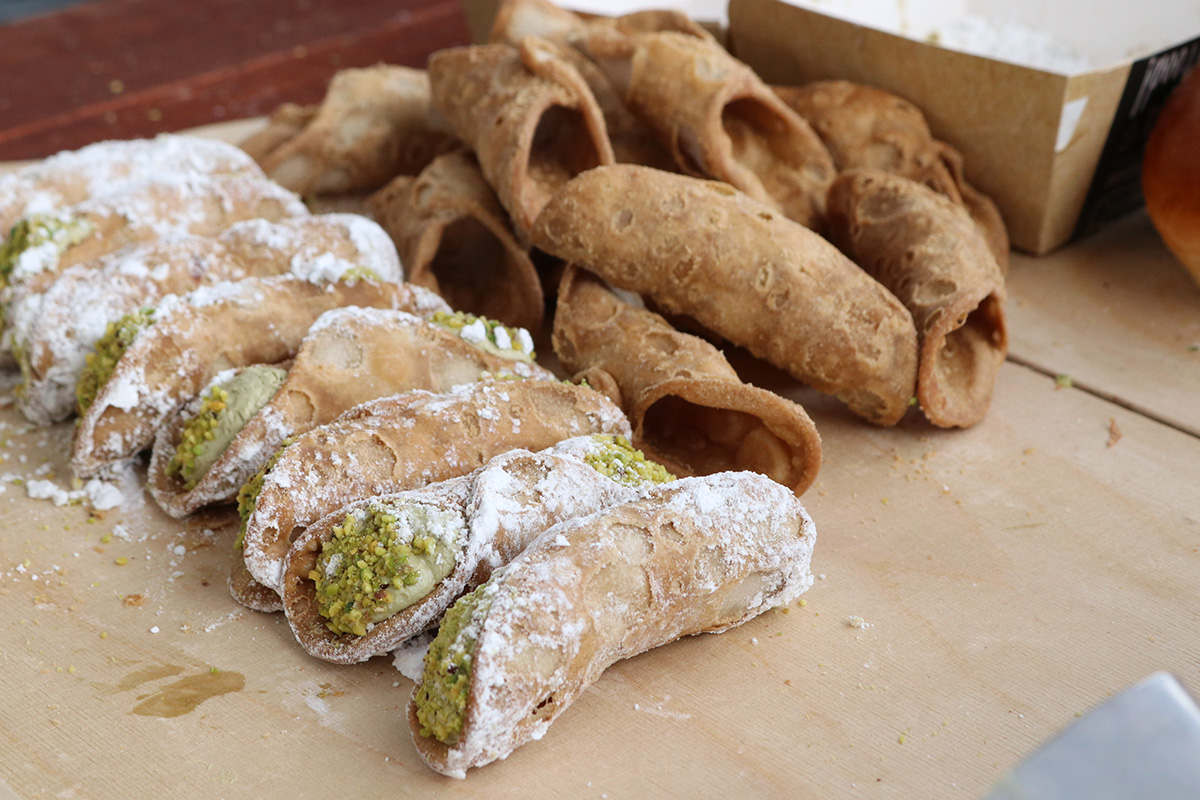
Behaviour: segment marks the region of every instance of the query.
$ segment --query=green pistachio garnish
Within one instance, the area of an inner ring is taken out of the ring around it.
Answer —
[[[77,382],[76,393],[78,412],[82,417],[110,377],[119,359],[140,331],[153,323],[155,310],[151,307],[128,314],[108,324],[105,334],[96,342],[94,352],[86,355],[86,365]]]
[[[349,269],[340,276],[339,280],[347,283],[351,283],[362,280],[373,281],[377,282],[381,280],[379,276],[375,271],[368,267],[359,265]]]
[[[276,393],[287,375],[287,370],[275,367],[257,365],[241,370],[228,380],[212,387],[208,396],[204,398],[197,413],[184,424],[176,451],[165,469],[167,475],[180,478],[189,492],[220,457],[245,425]]]
[[[414,697],[421,735],[452,745],[456,743],[462,730],[478,633],[492,605],[496,593],[484,591],[493,584],[485,583],[469,594],[463,596],[444,616],[437,635],[427,650],[421,683]]]
[[[333,528],[331,537],[323,543],[316,567],[307,576],[314,581],[318,612],[327,619],[326,626],[335,633],[362,636],[375,624],[385,620],[424,597],[453,570],[456,560],[455,543],[466,530],[462,515],[417,502],[382,502],[369,504],[366,509],[346,516],[342,524]]]
[[[432,322],[458,335],[463,339],[485,351],[508,359],[533,363],[535,356],[533,341],[528,331],[523,328],[509,327],[497,321],[464,312],[450,312],[438,311],[431,318]]]
[[[284,451],[294,440],[290,438],[285,440],[281,446],[261,468],[239,490],[236,497],[237,509],[241,522],[238,534],[235,541],[235,549],[239,550],[243,549],[248,520],[253,513],[257,500],[262,488],[265,476],[274,466]]]
[[[47,245],[52,245],[38,259],[40,263],[37,268],[53,267],[57,262],[58,258],[66,249],[79,243],[91,233],[94,228],[86,220],[48,214],[33,214],[14,223],[7,241],[0,243],[0,287],[7,286],[13,273],[24,254]]]
[[[659,484],[672,481],[677,478],[661,465],[646,458],[643,452],[637,449],[622,435],[596,434],[592,436],[596,447],[584,457],[585,462],[602,474],[628,486],[642,486],[648,484]]]

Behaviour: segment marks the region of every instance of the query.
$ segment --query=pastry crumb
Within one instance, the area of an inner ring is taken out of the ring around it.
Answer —
[[[850,627],[858,629],[863,629],[871,627],[871,623],[866,622],[863,617],[856,615],[852,615],[847,618],[847,623]]]
[[[1110,417],[1108,428],[1109,436],[1106,447],[1113,447],[1119,442],[1123,435],[1116,421],[1115,417]]]

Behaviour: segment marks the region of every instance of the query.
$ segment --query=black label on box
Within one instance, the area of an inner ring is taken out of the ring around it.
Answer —
[[[1075,230],[1075,238],[1094,230],[1102,224],[1142,207],[1141,172],[1145,144],[1171,91],[1192,66],[1200,62],[1200,37],[1140,60],[1133,64]]]

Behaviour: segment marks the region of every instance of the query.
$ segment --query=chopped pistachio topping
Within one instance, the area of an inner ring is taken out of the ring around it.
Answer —
[[[241,519],[241,524],[235,542],[235,549],[239,550],[243,549],[248,520],[254,511],[255,505],[262,488],[265,476],[274,466],[284,451],[294,440],[288,438],[263,466],[238,491],[236,500],[238,513]]]
[[[287,371],[277,367],[258,365],[241,370],[228,380],[212,387],[208,396],[204,398],[197,413],[184,424],[179,444],[166,469],[166,475],[177,477],[183,481],[185,489],[190,491],[227,449],[240,430],[276,393],[287,375]]]
[[[464,596],[444,615],[438,634],[430,645],[425,657],[423,677],[414,697],[421,735],[452,745],[456,743],[462,730],[470,686],[470,678],[479,630],[491,607],[495,594],[484,591],[491,584],[484,584],[471,593]]]
[[[432,316],[432,322],[458,335],[463,339],[487,352],[509,359],[533,363],[535,356],[533,341],[528,331],[523,328],[505,326],[498,321],[460,311],[456,312],[439,311]]]
[[[375,624],[385,620],[424,597],[453,570],[456,560],[455,544],[466,528],[461,515],[418,502],[381,502],[369,504],[364,511],[346,516],[342,524],[333,528],[331,537],[323,543],[316,567],[307,576],[314,581],[319,613],[327,619],[327,627],[335,633],[362,636]]]
[[[49,245],[38,260],[40,268],[54,267],[58,258],[66,249],[79,243],[91,233],[94,228],[86,220],[48,214],[34,214],[20,220],[13,225],[8,240],[0,244],[0,287],[7,286],[23,255]]]
[[[77,382],[76,394],[78,414],[82,415],[90,406],[111,375],[118,361],[140,331],[154,322],[154,308],[143,308],[108,324],[105,334],[96,342],[93,353],[86,355],[86,365]]]
[[[338,279],[344,282],[351,283],[361,280],[376,281],[382,280],[377,273],[369,267],[358,265],[347,270]]]
[[[585,462],[599,472],[621,483],[632,486],[667,483],[676,479],[665,467],[646,458],[643,452],[637,449],[622,435],[596,434],[592,437],[596,447],[585,456]]]

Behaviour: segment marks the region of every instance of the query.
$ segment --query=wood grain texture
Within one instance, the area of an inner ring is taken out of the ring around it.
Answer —
[[[207,0],[203,3],[165,3],[152,0],[103,0],[0,27],[0,160],[37,158],[106,138],[128,138],[267,113],[282,101],[319,102],[330,77],[339,69],[387,62],[422,68],[430,52],[469,41],[465,17],[455,0],[254,0]]]

